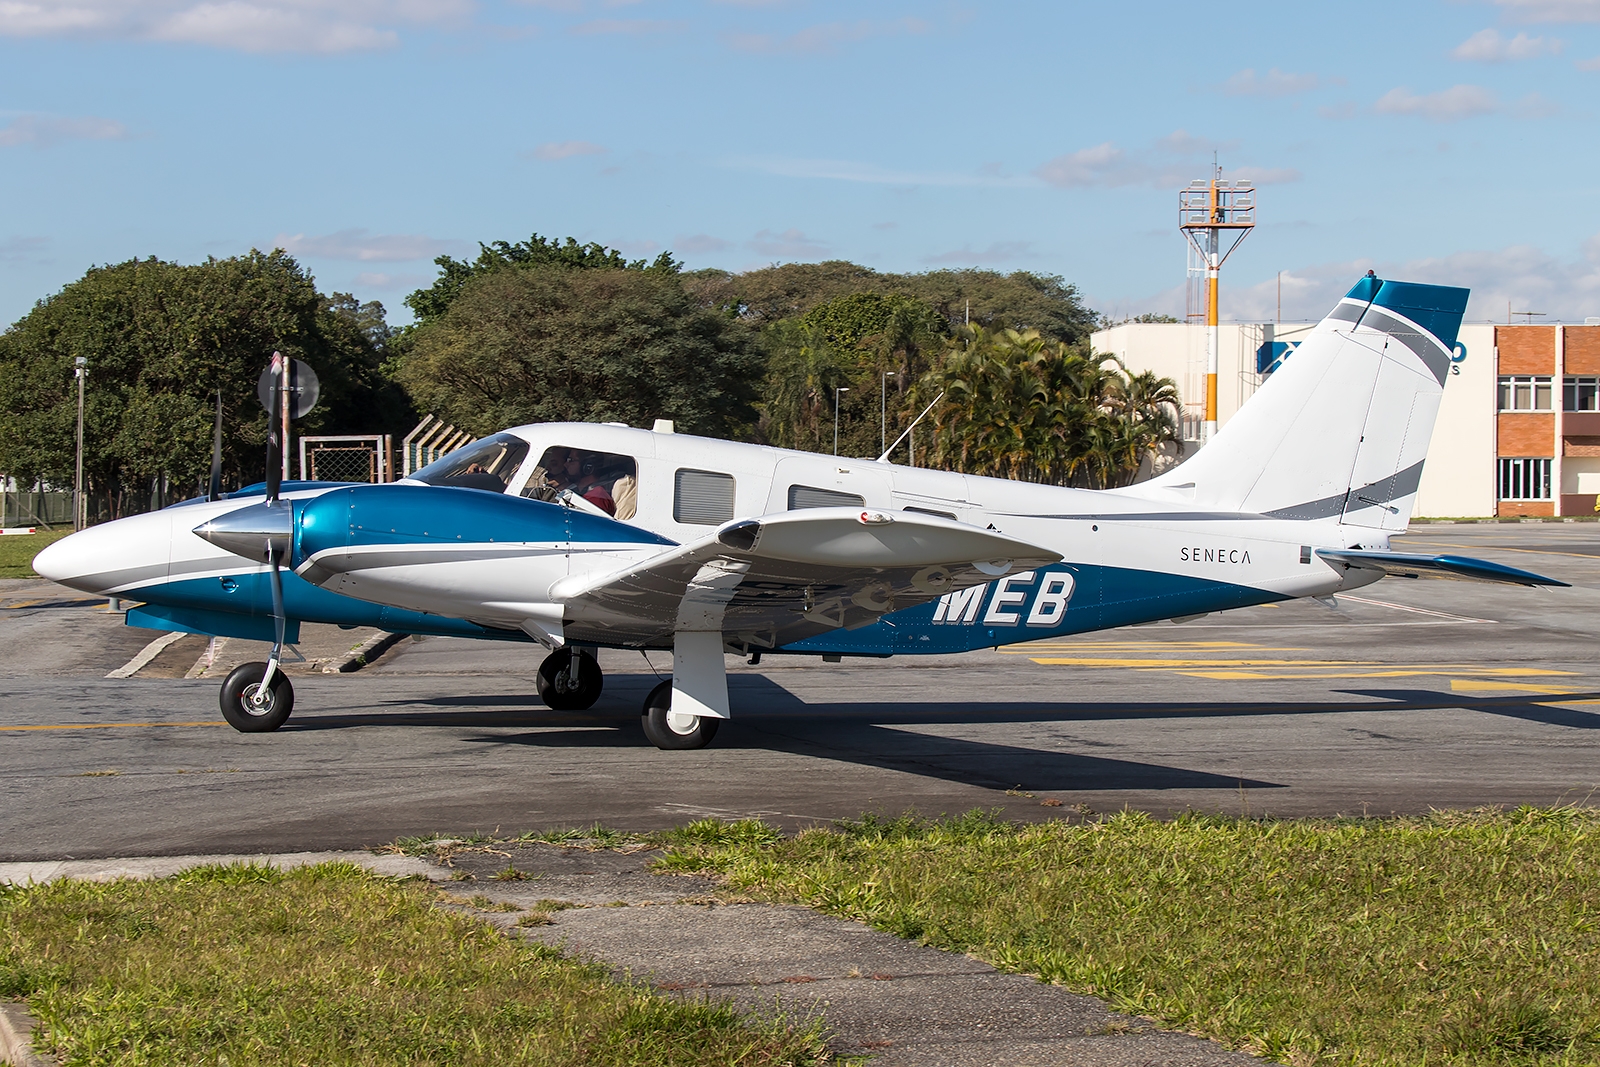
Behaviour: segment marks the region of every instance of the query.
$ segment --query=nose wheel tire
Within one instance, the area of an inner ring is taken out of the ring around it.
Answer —
[[[291,683],[281,670],[275,670],[271,684],[263,691],[261,683],[268,665],[263,662],[251,662],[239,666],[228,675],[221,688],[219,699],[221,712],[226,721],[238,731],[248,733],[275,731],[285,723],[293,710],[294,697]]]
[[[540,665],[536,683],[539,696],[550,709],[558,711],[580,711],[592,707],[600,697],[603,687],[603,674],[594,657],[585,652],[564,648],[551,653]],[[577,662],[576,680],[571,669],[575,657]]]
[[[702,748],[709,744],[717,732],[719,720],[711,717],[671,712],[672,682],[666,681],[654,688],[645,701],[642,716],[642,725],[648,740],[658,748],[665,750],[688,750]]]

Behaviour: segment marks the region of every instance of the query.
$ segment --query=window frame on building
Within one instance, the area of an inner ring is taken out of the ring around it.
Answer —
[[[1600,411],[1600,376],[1590,375],[1565,375],[1563,385],[1563,410],[1569,412],[1593,412]]]
[[[1498,500],[1512,502],[1545,501],[1554,499],[1553,486],[1553,459],[1542,457],[1500,457],[1497,462],[1497,475],[1496,492]]]
[[[1498,410],[1504,412],[1544,412],[1553,410],[1553,375],[1500,375],[1498,381]]]

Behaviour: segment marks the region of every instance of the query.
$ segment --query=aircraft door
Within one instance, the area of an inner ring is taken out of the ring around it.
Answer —
[[[774,468],[772,486],[766,511],[770,513],[817,507],[869,507],[887,510],[892,508],[890,479],[862,461],[842,457],[817,456],[813,457],[791,457],[780,460]]]

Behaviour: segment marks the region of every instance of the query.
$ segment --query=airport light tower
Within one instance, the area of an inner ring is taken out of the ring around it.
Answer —
[[[1180,192],[1180,227],[1194,252],[1199,256],[1206,279],[1207,361],[1203,439],[1209,441],[1217,430],[1218,366],[1219,355],[1218,292],[1220,267],[1255,226],[1255,187],[1250,181],[1221,181],[1219,166],[1210,180],[1196,180]]]

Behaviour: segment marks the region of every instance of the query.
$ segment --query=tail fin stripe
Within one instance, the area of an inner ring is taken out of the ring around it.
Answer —
[[[1342,301],[1325,317],[1329,320],[1342,321],[1359,324],[1371,304],[1360,305],[1347,301]]]
[[[1424,463],[1420,461],[1395,474],[1344,493],[1265,512],[1266,518],[1306,520],[1334,517],[1344,512],[1347,500],[1354,498],[1368,505],[1388,508],[1397,500],[1418,492]]]
[[[1411,350],[1424,364],[1440,385],[1444,384],[1450,362],[1449,354],[1438,341],[1412,323],[1373,307],[1370,311],[1372,328],[1388,334]]]

